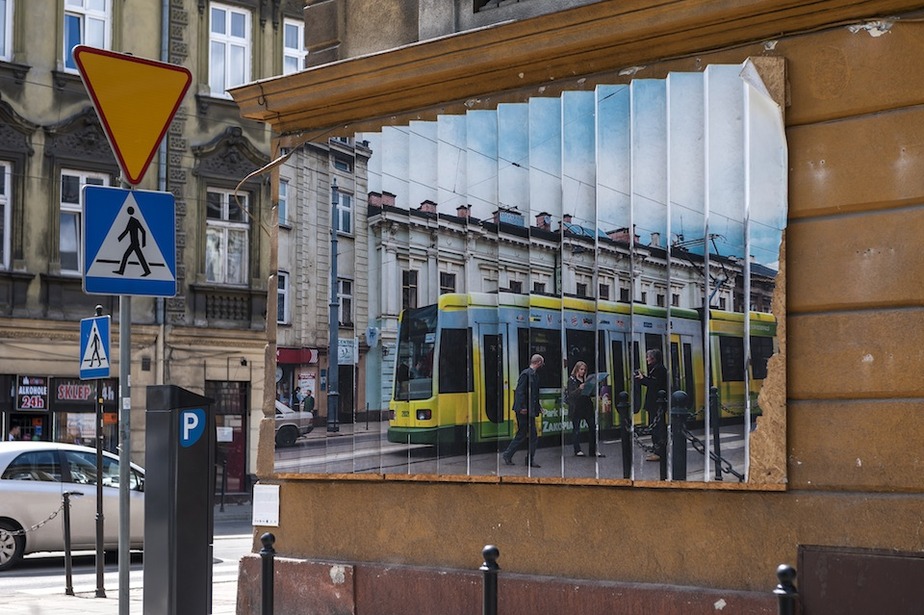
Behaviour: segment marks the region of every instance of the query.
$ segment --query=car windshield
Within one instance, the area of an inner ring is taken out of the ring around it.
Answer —
[[[65,451],[65,455],[70,471],[71,482],[82,484],[96,484],[97,478],[97,467],[95,454],[90,452],[76,451]],[[104,455],[102,471],[102,485],[108,487],[118,487],[120,483],[119,462]],[[141,482],[137,472],[132,469],[129,474],[130,478],[129,489],[134,490],[140,490]]]

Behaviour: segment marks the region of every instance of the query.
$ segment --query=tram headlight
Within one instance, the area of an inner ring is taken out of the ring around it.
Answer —
[[[432,413],[430,409],[418,409],[416,413],[416,417],[418,421],[429,421],[432,417]]]

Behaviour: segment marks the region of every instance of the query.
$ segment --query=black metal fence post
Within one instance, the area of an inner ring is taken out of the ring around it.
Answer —
[[[275,551],[273,546],[275,542],[275,536],[271,533],[264,533],[261,537],[261,542],[263,546],[260,552],[262,563],[262,615],[272,615],[274,610],[274,561]]]
[[[685,425],[689,410],[689,396],[683,391],[675,391],[671,397],[671,422],[670,426],[671,440],[672,480],[687,481],[687,450],[685,434]]]
[[[631,432],[632,424],[632,413],[630,408],[629,395],[625,390],[618,394],[618,401],[616,406],[620,419],[621,442],[622,452],[623,470],[624,478],[628,479],[631,478],[632,455],[632,436]]]
[[[795,585],[796,573],[795,568],[785,564],[778,565],[776,572],[779,582],[773,592],[777,596],[778,602],[778,615],[795,615],[798,598],[798,592]]]
[[[652,428],[652,444],[655,444],[656,439],[660,440],[660,449],[656,448],[655,452],[660,458],[659,464],[660,468],[660,480],[667,480],[668,476],[667,443],[668,428],[667,424],[668,420],[668,396],[666,390],[659,390],[657,393],[657,416]]]
[[[711,428],[713,439],[713,453],[717,456],[714,464],[715,470],[714,480],[719,481],[723,480],[721,463],[717,459],[721,457],[720,431],[721,423],[720,402],[718,388],[713,386],[709,391],[709,408]]]
[[[72,564],[71,543],[70,520],[70,496],[73,495],[79,496],[83,493],[66,491],[62,493],[63,499],[63,526],[65,557],[65,566],[66,586],[65,591],[66,595],[75,596],[72,580]]]
[[[496,561],[499,556],[499,549],[493,545],[486,545],[483,549],[482,553],[484,561],[479,570],[483,572],[483,615],[497,615],[498,593],[498,572],[500,568]]]

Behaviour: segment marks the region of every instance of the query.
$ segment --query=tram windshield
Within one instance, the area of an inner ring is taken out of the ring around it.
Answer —
[[[426,307],[406,310],[403,315],[399,329],[396,372],[394,392],[394,400],[401,401],[428,399],[433,395],[433,361],[436,338],[437,322],[437,304]]]

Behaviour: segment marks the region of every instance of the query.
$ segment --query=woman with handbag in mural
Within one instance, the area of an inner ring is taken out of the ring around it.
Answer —
[[[597,451],[597,439],[595,413],[591,391],[587,391],[586,383],[587,373],[587,364],[579,360],[575,365],[569,377],[566,392],[566,400],[569,410],[569,414],[572,424],[572,442],[575,456],[584,457],[580,442],[582,421],[586,421],[588,427],[589,441],[589,456],[605,457]]]

